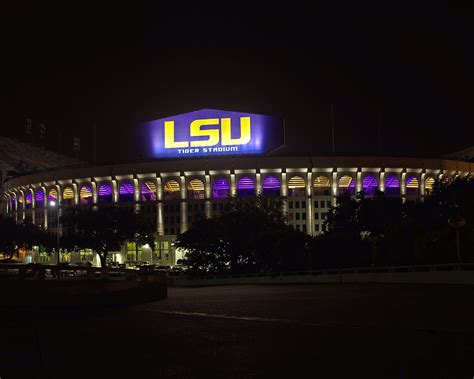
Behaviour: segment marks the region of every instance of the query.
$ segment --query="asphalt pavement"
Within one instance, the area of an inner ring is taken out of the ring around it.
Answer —
[[[126,308],[100,309],[0,309],[0,378],[212,378],[472,378],[474,374],[474,286],[448,285],[342,284],[251,285],[187,288],[169,288],[168,299]]]

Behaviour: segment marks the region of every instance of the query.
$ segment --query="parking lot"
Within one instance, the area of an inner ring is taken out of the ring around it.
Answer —
[[[170,288],[167,300],[126,308],[105,310],[1,310],[0,377],[5,378],[139,378],[162,377],[191,378],[274,378],[278,377],[331,378],[467,378],[473,377],[474,335],[473,286],[439,285],[400,285],[388,284],[344,285],[334,284],[296,285],[253,285],[187,288]]]

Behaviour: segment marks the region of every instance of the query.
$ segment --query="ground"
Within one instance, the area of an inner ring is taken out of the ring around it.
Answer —
[[[152,378],[159,377],[182,378],[457,378],[472,378],[474,374],[474,310],[472,306],[474,286],[441,285],[349,284],[252,285],[188,288],[170,288],[167,300],[127,308],[107,310],[22,310],[0,309],[0,379],[21,378]]]

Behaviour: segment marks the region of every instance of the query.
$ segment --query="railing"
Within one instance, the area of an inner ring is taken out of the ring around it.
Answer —
[[[249,278],[269,278],[295,276],[310,276],[331,275],[354,274],[354,275],[366,273],[385,273],[408,272],[422,272],[445,271],[474,271],[474,263],[458,264],[454,263],[452,264],[418,265],[414,266],[394,266],[372,267],[358,267],[352,268],[330,269],[299,271],[276,272],[256,273],[232,274],[202,275],[197,276],[193,275],[188,275],[174,276],[174,278],[181,280],[207,280]]]
[[[84,278],[88,280],[95,280],[103,277],[103,268],[99,267],[76,265],[49,265],[32,263],[34,264],[0,264],[0,279],[6,279],[10,278],[21,279],[28,279],[43,280],[47,278],[64,278],[71,277]],[[151,281],[165,277],[162,272],[120,268],[113,268],[107,267],[105,270],[108,277],[112,278],[143,281]]]

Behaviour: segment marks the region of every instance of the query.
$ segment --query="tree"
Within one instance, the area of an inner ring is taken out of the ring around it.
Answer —
[[[142,214],[127,208],[115,206],[102,207],[89,209],[73,208],[67,209],[63,218],[63,225],[65,228],[65,235],[63,241],[63,246],[68,249],[91,249],[98,254],[102,268],[106,268],[106,263],[109,252],[119,250],[126,241],[134,241],[137,243],[148,243],[153,247],[154,241],[153,231],[150,224],[146,223]]]
[[[194,222],[190,229],[179,236],[175,246],[186,250],[186,264],[195,271],[218,272],[229,270],[233,272],[254,272],[276,270],[293,267],[295,262],[302,262],[304,258],[305,235],[292,229],[286,222],[282,209],[282,201],[278,198],[270,198],[262,196],[252,197],[233,197],[227,202],[221,215],[211,219],[202,219]]]

